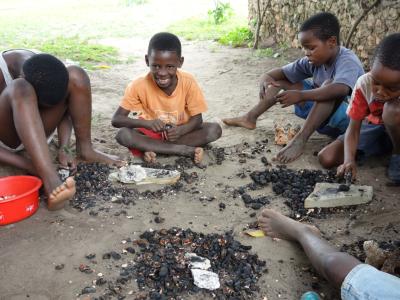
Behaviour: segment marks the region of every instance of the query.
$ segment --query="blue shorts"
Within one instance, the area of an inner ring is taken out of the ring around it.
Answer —
[[[383,155],[392,151],[393,145],[384,125],[379,125],[371,124],[363,122],[361,126],[359,140],[357,148],[357,158],[360,159],[371,156]],[[344,134],[338,137],[339,140],[344,141]]]
[[[348,103],[343,101],[337,108],[335,112],[317,129],[317,132],[321,134],[327,135],[333,138],[337,138],[337,137],[345,132],[349,123],[349,119],[346,113]],[[295,115],[303,119],[307,118],[315,102],[310,100],[302,102],[302,105],[298,104],[294,104],[294,109]],[[308,80],[303,80],[303,90],[308,90],[313,89],[313,84]]]
[[[342,300],[396,300],[400,299],[400,278],[378,270],[370,265],[364,264],[359,264],[351,270],[344,280],[341,287],[341,296]]]

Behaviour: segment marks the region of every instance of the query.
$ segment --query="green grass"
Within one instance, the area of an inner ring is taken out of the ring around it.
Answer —
[[[92,69],[104,65],[119,63],[117,48],[96,44],[95,40],[107,37],[128,37],[137,36],[146,32],[145,25],[136,17],[139,13],[136,5],[144,6],[149,1],[133,0],[129,2],[129,0],[112,1],[108,0],[86,0],[82,1],[76,0],[60,0],[56,1],[48,0],[33,1],[27,0],[0,0],[0,29],[0,49],[23,48],[35,49],[52,54],[62,59],[68,59],[78,62],[85,68]]]
[[[118,57],[118,52],[116,48],[109,46],[93,44],[86,40],[83,40],[76,37],[56,37],[48,40],[28,39],[22,40],[18,42],[9,42],[9,48],[22,48],[39,50],[39,51],[51,54],[62,59],[68,59],[78,63],[83,67],[87,69],[102,68],[106,68],[107,65],[119,63],[121,62]]]
[[[251,31],[250,31],[248,27],[238,27],[233,30],[221,36],[217,41],[223,45],[229,45],[233,47],[237,47],[248,46],[251,42],[253,39],[253,35]]]
[[[118,52],[116,48],[109,46],[89,43],[87,40],[81,40],[76,37],[69,38],[57,37],[57,38],[44,42],[40,47],[43,52],[50,53],[58,57],[63,57],[68,58],[74,61],[78,61],[84,67],[89,68],[101,65],[114,64],[121,62],[118,58]]]
[[[271,48],[265,48],[263,49],[258,49],[254,52],[255,56],[260,57],[272,57],[274,55],[275,51]]]
[[[222,37],[226,37],[231,32],[236,31],[240,28],[247,27],[247,22],[246,18],[234,15],[227,20],[219,24],[215,24],[214,19],[207,17],[194,17],[180,21],[169,26],[168,30],[188,40],[214,40],[218,41]],[[224,42],[228,39],[225,38]]]
[[[0,33],[0,45],[2,46],[12,38],[20,39],[24,37],[28,39],[35,37],[45,38],[49,39],[58,36],[63,36],[67,37],[78,36],[83,39],[92,39],[108,37],[130,37],[145,32],[144,28],[150,24],[143,24],[142,20],[146,17],[139,15],[139,9],[134,5],[127,6],[124,1],[96,0],[57,0],[59,1],[45,0],[32,1],[26,0],[0,0],[0,25],[2,29]]]
[[[159,18],[157,10],[161,0],[38,0],[0,0],[0,49],[21,48],[35,49],[55,55],[61,59],[69,59],[80,63],[80,65],[88,69],[92,69],[121,62],[118,58],[117,48],[102,45],[102,39],[109,38],[148,38],[155,32],[169,30],[189,40],[218,40],[224,36],[223,42],[227,44],[238,45],[242,32],[236,28],[247,27],[247,17],[234,15],[225,20],[220,24],[216,25],[212,17],[208,16],[205,10],[200,17],[188,19],[177,23],[167,28],[168,21],[153,22],[155,16]],[[208,0],[195,0],[203,3]]]

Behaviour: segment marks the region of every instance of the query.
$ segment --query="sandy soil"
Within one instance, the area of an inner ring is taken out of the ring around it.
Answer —
[[[273,145],[273,123],[281,120],[297,122],[291,110],[275,107],[270,112],[263,115],[255,131],[233,128],[223,128],[223,137],[212,146],[225,147],[226,159],[220,166],[215,164],[204,169],[193,168],[199,175],[199,180],[192,184],[201,194],[182,192],[166,195],[159,200],[136,199],[136,205],[126,207],[108,203],[109,211],[91,217],[87,211],[79,212],[71,207],[55,212],[48,212],[43,205],[35,215],[22,222],[0,228],[0,299],[75,299],[84,286],[90,285],[100,271],[106,276],[112,277],[116,271],[112,267],[112,262],[101,260],[102,254],[111,250],[121,251],[124,246],[120,242],[128,237],[135,238],[144,230],[166,228],[176,226],[206,233],[220,233],[231,229],[242,243],[254,246],[253,251],[266,261],[269,272],[260,278],[261,293],[255,299],[298,299],[303,292],[315,288],[329,299],[338,299],[337,293],[330,288],[326,282],[315,274],[306,258],[298,246],[284,241],[275,242],[267,238],[256,239],[243,236],[242,229],[256,220],[248,215],[255,211],[245,207],[240,198],[233,199],[228,191],[250,182],[250,177],[240,178],[235,174],[264,169],[259,157],[264,155],[270,160],[280,147]],[[185,69],[195,75],[204,91],[210,108],[204,120],[217,120],[221,117],[235,115],[244,111],[257,100],[258,78],[264,71],[284,63],[285,59],[256,58],[249,49],[229,49],[208,43],[184,43]],[[398,238],[399,223],[398,188],[385,186],[385,170],[386,158],[366,163],[360,170],[360,183],[374,185],[375,195],[372,203],[350,210],[345,210],[330,214],[324,219],[311,219],[331,242],[339,247],[366,239],[388,240]],[[144,61],[140,60],[130,65],[114,66],[109,70],[90,73],[93,89],[93,136],[96,146],[100,149],[129,159],[129,153],[114,142],[115,129],[110,126],[110,118],[117,106],[126,85],[132,78],[146,71]],[[289,166],[293,168],[319,168],[316,158],[313,154],[329,142],[326,138],[315,135],[307,145],[306,154]],[[246,163],[239,163],[238,153],[246,148],[242,143],[247,142],[252,148],[256,141],[269,139],[268,152],[257,154],[255,159],[247,159]],[[86,275],[78,270],[79,265],[88,262],[84,256],[89,253],[96,253],[98,264],[91,264],[96,273]],[[272,203],[268,206],[287,213],[288,209],[280,197],[273,197]],[[157,211],[167,220],[162,224],[154,224],[152,211]],[[217,200],[205,203],[199,201],[200,195],[215,196]],[[273,195],[271,188],[254,191],[254,195]],[[114,216],[116,210],[124,208],[133,219],[128,219],[124,215]],[[143,53],[147,44],[143,40],[134,50]],[[205,163],[213,162],[214,155],[207,153]],[[221,201],[226,204],[226,210],[218,211],[218,205]],[[174,162],[174,157],[160,159],[162,163]],[[10,168],[1,168],[3,175],[13,173]],[[130,283],[126,289],[135,290],[135,283]],[[54,268],[59,264],[66,265],[61,271]],[[285,56],[294,56],[291,51]]]

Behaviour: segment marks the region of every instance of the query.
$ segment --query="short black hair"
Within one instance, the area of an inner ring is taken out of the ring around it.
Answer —
[[[300,28],[300,32],[311,30],[317,38],[323,41],[329,40],[328,39],[333,36],[336,37],[338,46],[340,43],[340,26],[339,22],[337,18],[334,14],[327,12],[321,12],[312,16],[305,21],[303,23]]]
[[[175,35],[171,33],[165,32],[161,32],[156,34],[150,39],[150,41],[148,47],[148,55],[150,55],[152,50],[167,51],[173,51],[177,53],[178,57],[181,57],[181,43],[178,37]]]
[[[57,58],[49,54],[35,54],[24,62],[23,67],[24,78],[33,86],[39,103],[48,106],[52,106],[63,100],[67,92],[69,80],[69,74],[64,64]]]
[[[380,42],[375,51],[374,60],[378,60],[382,65],[388,68],[393,70],[400,71],[400,33],[395,33],[387,36]]]

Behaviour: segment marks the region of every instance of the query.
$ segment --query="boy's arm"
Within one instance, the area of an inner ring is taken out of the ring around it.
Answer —
[[[351,171],[353,179],[356,177],[356,163],[355,161],[356,157],[356,153],[359,139],[362,120],[358,120],[350,119],[350,122],[345,134],[344,143],[344,163],[337,168],[337,175],[342,176]]]
[[[128,117],[130,111],[123,108],[120,105],[114,114],[111,122],[113,127],[119,128],[123,127],[130,128],[145,128],[151,130],[155,132],[160,132],[164,130],[165,130],[165,123],[158,119],[154,120],[133,119]]]
[[[202,114],[197,114],[197,115],[190,117],[189,121],[185,124],[177,126],[173,126],[173,127],[167,130],[167,134],[168,140],[173,142],[177,140],[182,136],[194,130],[199,129],[203,122],[202,118]]]
[[[320,101],[330,101],[333,99],[337,99],[342,98],[348,95],[349,95],[350,91],[351,91],[350,87],[345,84],[339,83],[330,83],[318,88],[310,90],[307,90],[301,91],[303,100],[311,100],[319,102]]]
[[[282,69],[283,68],[277,68],[273,69],[264,74],[261,78],[261,83],[266,82],[270,83],[282,80],[287,80],[287,79]]]
[[[18,168],[25,170],[26,170],[32,174],[36,174],[37,172],[33,166],[31,161],[25,157],[17,154],[1,147],[0,148],[0,163],[3,164],[11,165]]]
[[[314,89],[310,90],[301,90],[303,91],[295,90],[288,90],[283,92],[276,96],[277,100],[282,104],[282,107],[286,107],[306,100],[312,100],[317,102],[330,101],[342,98],[346,96],[350,93],[350,89],[347,85],[340,83],[330,83],[332,84],[327,84],[319,88]]]
[[[356,56],[350,55],[345,55],[339,57],[336,63],[336,72],[331,82],[323,85],[319,88],[314,89],[301,92],[301,96],[302,100],[311,100],[319,102],[340,99],[350,94],[355,85],[357,80],[363,72],[362,66]]]

